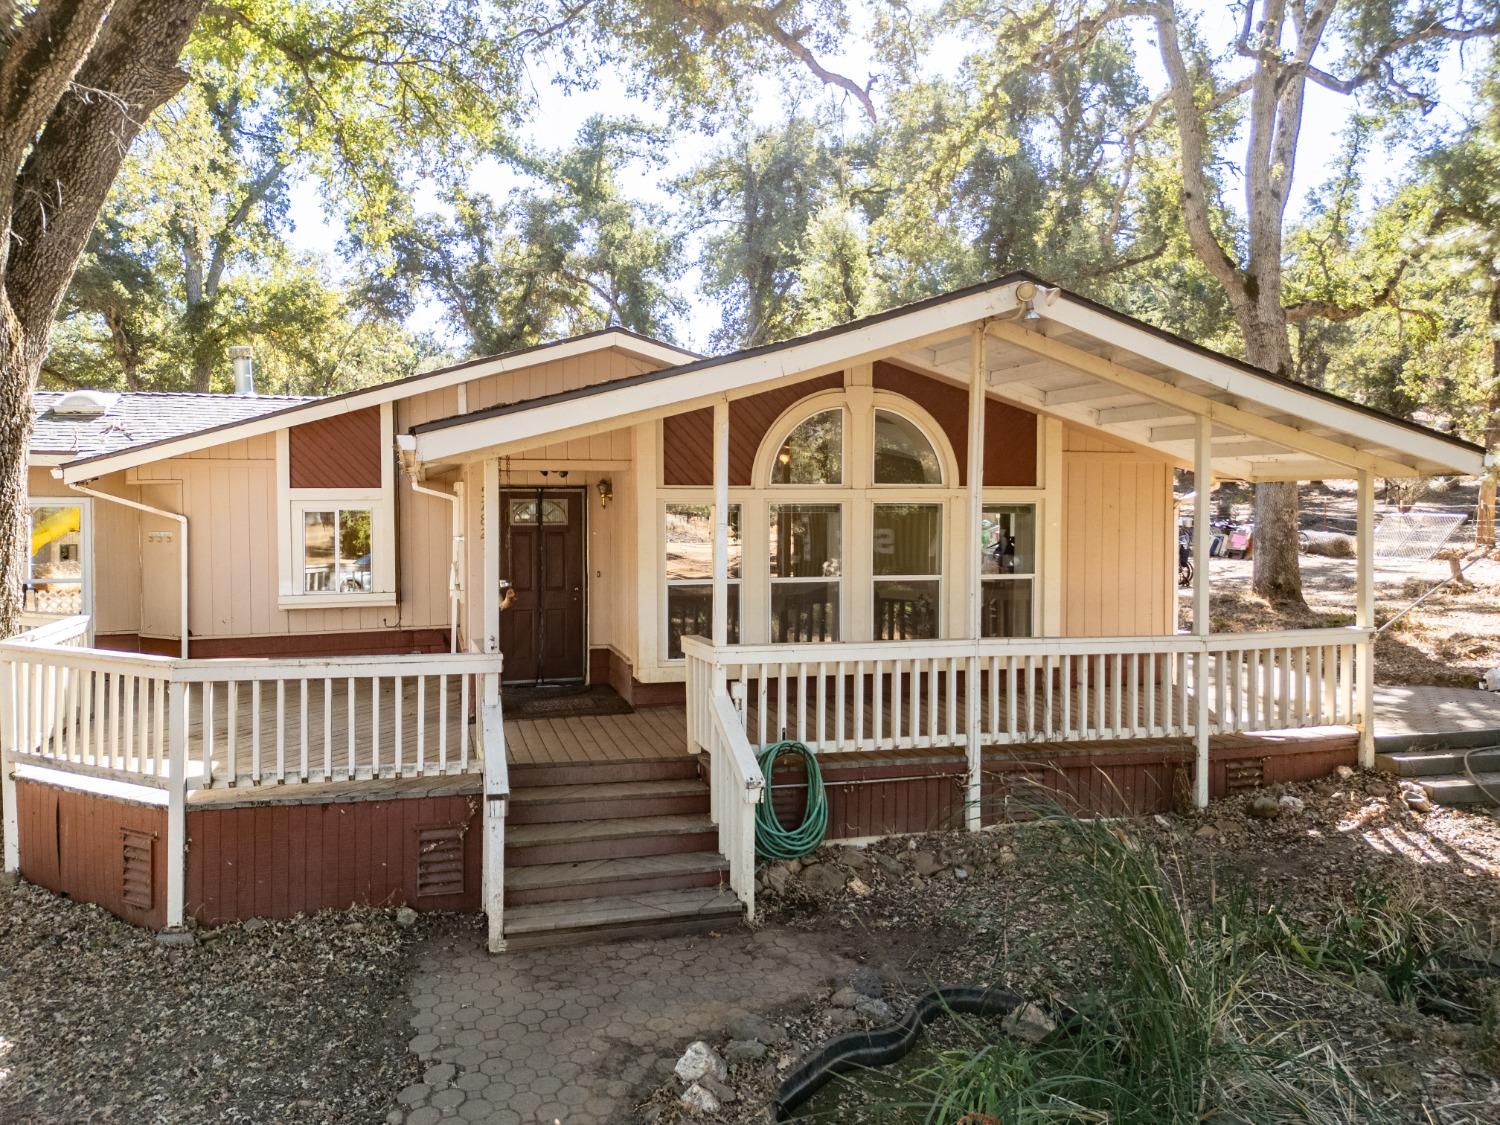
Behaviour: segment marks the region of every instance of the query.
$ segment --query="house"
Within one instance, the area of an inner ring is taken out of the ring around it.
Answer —
[[[1029,276],[1018,274],[784,342],[708,358],[614,328],[323,399],[283,400],[259,396],[41,395],[31,473],[36,628],[0,646],[7,869],[158,929],[369,901],[487,912],[492,948],[727,923],[754,909],[754,810],[761,799],[797,806],[801,775],[762,777],[755,750],[785,736],[815,747],[828,785],[831,836],[853,838],[993,821],[1043,794],[1089,812],[1148,812],[1248,784],[1321,775],[1342,762],[1371,761],[1373,478],[1480,472],[1481,448],[1217,355]],[[1209,631],[1206,521],[1198,521],[1192,632],[1177,630],[1175,470],[1204,482],[1359,479],[1358,622],[1349,628],[1224,635]],[[525,689],[555,710],[503,712]],[[593,685],[593,692],[545,696],[537,684]]]

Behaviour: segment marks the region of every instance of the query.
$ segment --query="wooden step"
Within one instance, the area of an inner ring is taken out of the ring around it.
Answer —
[[[700,889],[659,891],[633,896],[607,897],[578,901],[517,906],[504,912],[504,931],[508,950],[514,950],[644,937],[658,937],[726,929],[739,923],[743,916],[743,904],[728,890]]]
[[[530,787],[512,791],[507,815],[512,824],[563,822],[706,813],[709,808],[709,789],[701,780],[661,780]]]
[[[627,857],[525,866],[508,870],[505,879],[505,901],[507,906],[631,896],[652,892],[724,885],[728,877],[728,862],[715,851],[639,857]]]
[[[684,780],[699,779],[698,756],[680,753],[669,757],[627,761],[564,763],[536,763],[509,766],[509,775],[512,791],[530,787],[663,780]]]
[[[705,814],[633,817],[614,820],[520,824],[507,823],[505,838],[505,860],[507,869],[536,865],[614,858],[650,856],[715,850],[718,845],[717,829]]]
[[[1402,777],[1418,778],[1428,776],[1463,774],[1466,756],[1469,769],[1477,773],[1500,771],[1500,745],[1467,749],[1452,749],[1382,753],[1376,756],[1377,767]]]
[[[1469,805],[1494,807],[1500,804],[1500,772],[1483,772],[1475,771],[1473,779],[1462,773],[1445,776],[1419,776],[1412,779],[1424,790],[1433,802],[1448,805]]]

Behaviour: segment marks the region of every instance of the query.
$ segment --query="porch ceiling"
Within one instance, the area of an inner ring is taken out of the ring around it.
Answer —
[[[985,326],[983,364],[990,394],[1167,455],[1185,465],[1192,463],[1199,418],[1212,419],[1212,468],[1220,478],[1260,481],[1348,478],[1361,469],[1392,478],[1483,471],[1484,453],[1479,447],[1249,367],[1065,292],[1015,276],[802,338],[564,394],[424,424],[413,431],[416,459],[434,464],[486,456],[650,419],[879,358],[890,358],[959,384],[969,382],[973,328]],[[1029,305],[1017,297],[1017,285],[1029,285],[1036,295]]]

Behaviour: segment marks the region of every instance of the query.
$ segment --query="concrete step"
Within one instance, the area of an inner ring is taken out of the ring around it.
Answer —
[[[696,779],[683,779],[538,786],[513,789],[510,798],[508,816],[513,825],[707,813],[709,806],[708,784]]]
[[[705,851],[638,857],[627,857],[525,866],[507,871],[505,879],[505,901],[508,906],[614,897],[630,897],[650,892],[722,886],[728,882],[728,862],[716,852]]]
[[[1389,735],[1376,735],[1375,742],[1376,754],[1389,754],[1438,750],[1462,750],[1478,747],[1491,747],[1500,746],[1500,727],[1477,727],[1469,730],[1451,730],[1440,733],[1429,733]]]
[[[701,814],[629,817],[623,819],[522,824],[506,824],[506,869],[536,865],[603,859],[712,851],[717,849],[717,830],[707,815]]]
[[[663,780],[692,780],[700,777],[698,756],[682,753],[662,758],[621,761],[566,763],[540,763],[512,765],[508,768],[512,791],[533,787]]]
[[[741,923],[744,907],[732,893],[715,887],[651,892],[633,896],[616,896],[577,901],[545,903],[508,908],[503,919],[507,948],[514,950],[645,937],[658,937],[726,929]]]
[[[1470,769],[1476,772],[1500,771],[1500,744],[1462,749],[1439,749],[1377,753],[1376,768],[1407,778],[1463,773],[1466,755]]]
[[[1434,803],[1449,805],[1462,805],[1495,807],[1500,806],[1500,772],[1475,772],[1473,780],[1466,774],[1435,776],[1419,776],[1412,779],[1423,789]]]

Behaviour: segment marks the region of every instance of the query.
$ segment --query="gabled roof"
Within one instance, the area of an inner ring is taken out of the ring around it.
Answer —
[[[73,392],[37,391],[33,396],[34,427],[29,450],[34,457],[75,459],[136,448],[210,428],[251,420],[317,399],[307,396],[234,395],[202,393],[126,392],[99,397],[107,408],[99,415],[60,413],[54,409]]]
[[[746,394],[780,379],[810,377],[871,359],[890,358],[959,384],[968,383],[972,329],[985,325],[984,362],[989,394],[1153,448],[1183,463],[1191,462],[1198,418],[1209,418],[1215,475],[1250,480],[1321,479],[1364,469],[1391,477],[1480,472],[1484,464],[1483,448],[1215,352],[1020,272],[809,335],[566,392],[427,422],[412,428],[418,461],[433,463],[482,451],[511,450],[611,423],[623,425]],[[1019,301],[1016,288],[1026,282],[1035,289],[1035,298]]]
[[[229,441],[242,439],[498,374],[507,373],[543,363],[611,348],[655,362],[673,365],[698,358],[697,354],[620,327],[611,327],[496,355],[481,357],[369,387],[321,398],[281,398],[266,396],[201,395],[189,397],[227,402],[256,399],[275,404],[269,409],[234,417],[201,417],[196,426],[137,442],[80,452],[63,463],[64,480],[76,483],[136,465],[182,455]],[[32,455],[51,453],[33,440]],[[139,396],[165,399],[171,395]]]

